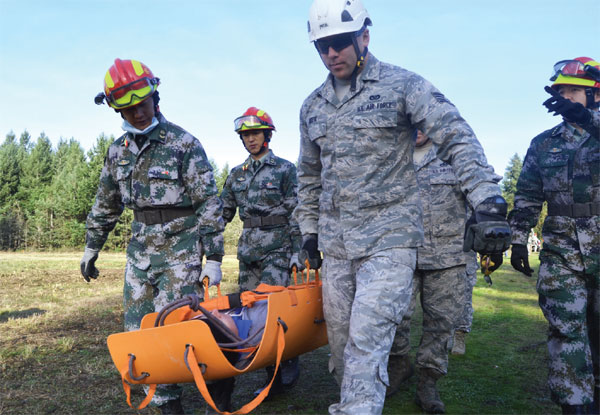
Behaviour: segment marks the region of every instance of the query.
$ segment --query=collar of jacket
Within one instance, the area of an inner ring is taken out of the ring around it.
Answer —
[[[275,155],[271,149],[269,149],[268,153],[261,159],[264,160],[260,163],[263,164],[268,164],[274,166],[276,165]],[[242,167],[244,171],[248,170],[254,160],[251,156],[248,156]]]
[[[147,135],[147,141],[156,141],[164,144],[166,140],[167,132],[167,121],[165,117],[160,112],[156,117],[160,123]],[[133,141],[133,137],[131,133],[127,133],[127,136],[123,143],[127,148],[127,142]]]
[[[581,132],[576,130],[576,128],[565,121],[562,122],[562,123],[556,126],[550,131],[550,136],[555,137],[562,136],[562,140],[570,141],[576,134],[581,135],[582,138],[577,141],[582,143],[590,138],[594,138],[590,133],[584,130]]]
[[[362,88],[364,81],[379,81],[380,77],[381,65],[379,60],[370,52],[368,52],[365,67],[359,74],[357,78],[357,82],[355,94],[359,92]],[[333,75],[329,72],[327,79],[321,86],[318,92],[324,98],[331,102],[338,102],[333,85]]]

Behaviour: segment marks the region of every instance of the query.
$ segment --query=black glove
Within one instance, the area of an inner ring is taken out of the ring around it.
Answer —
[[[80,263],[81,273],[86,282],[90,282],[90,278],[96,279],[99,274],[98,270],[95,266],[95,262],[98,258],[98,250],[91,249],[86,247],[82,259]]]
[[[318,238],[316,234],[310,234],[305,237],[303,244],[298,257],[299,261],[304,265],[307,259],[311,269],[318,269],[321,267],[322,261],[320,252],[318,250]]]
[[[526,246],[522,244],[513,244],[511,254],[511,264],[514,269],[524,274],[528,277],[531,277],[534,271],[530,268],[528,258],[528,251]]]
[[[483,201],[475,210],[474,214],[469,220],[466,225],[465,237],[463,246],[463,250],[466,252],[473,250],[477,252],[481,255],[489,255],[500,254],[509,248],[511,240],[511,235],[510,228],[506,220],[507,205],[504,199],[500,196],[494,196]]]
[[[548,112],[554,112],[554,115],[562,115],[566,121],[582,125],[587,125],[591,120],[591,114],[582,104],[573,102],[561,96],[559,92],[547,85],[544,90],[553,96],[542,103],[548,110]]]

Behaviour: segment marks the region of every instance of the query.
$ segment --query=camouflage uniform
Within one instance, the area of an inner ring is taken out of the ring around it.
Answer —
[[[202,256],[223,255],[223,235],[222,204],[219,198],[211,167],[199,141],[184,130],[158,114],[159,125],[149,132],[140,150],[130,133],[124,134],[110,146],[101,175],[95,202],[87,219],[86,246],[93,249],[101,249],[125,207],[133,209],[137,215],[144,210],[171,208],[171,212],[191,213],[162,223],[148,224],[136,219],[132,223],[132,236],[128,246],[124,290],[125,330],[137,330],[144,314],[156,311],[184,295],[197,292],[202,265]],[[172,385],[159,387],[152,403],[158,405],[179,395],[181,391]]]
[[[415,307],[416,297],[419,292],[423,313],[423,332],[416,359],[417,367],[434,369],[442,374],[446,374],[448,365],[448,348],[454,332],[454,327],[464,308],[466,288],[466,256],[463,250],[463,241],[467,211],[466,199],[460,188],[452,167],[447,163],[437,158],[435,145],[430,141],[422,147],[414,150],[426,152],[422,160],[415,162],[415,167],[423,209],[424,246],[418,248],[417,263],[410,308],[398,327],[390,355],[405,356],[410,352],[410,320]]]
[[[466,254],[466,274],[465,301],[465,305],[463,310],[459,317],[455,326],[455,330],[462,331],[468,333],[470,332],[473,320],[473,314],[474,312],[472,304],[472,297],[473,289],[477,281],[477,271],[479,267],[476,253],[472,251]]]
[[[509,215],[513,243],[526,245],[530,230],[537,222],[544,201],[548,203],[548,215],[545,219],[542,232],[544,243],[540,255],[540,268],[537,283],[540,307],[549,323],[548,348],[550,356],[549,375],[549,385],[554,402],[563,405],[581,405],[593,401],[593,387],[600,381],[598,354],[599,350],[600,304],[599,293],[600,265],[600,149],[599,140],[600,112],[591,110],[593,127],[581,133],[568,124],[563,123],[541,134],[533,139],[527,153],[517,185],[514,208]]]
[[[288,286],[289,276],[289,264],[292,254],[300,251],[301,237],[298,225],[292,215],[297,203],[296,190],[297,186],[296,167],[291,162],[275,156],[270,149],[268,153],[255,169],[251,156],[243,164],[233,168],[225,183],[221,196],[224,206],[223,217],[226,222],[230,222],[234,217],[237,209],[241,220],[247,222],[255,218],[284,217],[286,223],[262,226],[244,227],[238,243],[239,277],[239,291],[254,290],[259,283]]]
[[[412,160],[413,134],[418,128],[439,145],[439,157],[445,160],[451,159],[463,192],[468,194],[472,205],[477,206],[486,198],[500,194],[493,173],[473,132],[452,104],[426,80],[414,73],[379,61],[370,53],[364,68],[357,78],[356,88],[339,101],[332,85],[332,75],[304,101],[300,116],[301,146],[298,173],[298,206],[295,212],[302,234],[318,234],[319,249],[324,255],[324,308],[332,354],[331,362],[336,378],[342,379],[341,402],[330,407],[330,412],[381,413],[387,381],[387,360],[395,328],[408,306],[417,247],[423,240],[419,194]],[[377,300],[361,302],[362,297]]]

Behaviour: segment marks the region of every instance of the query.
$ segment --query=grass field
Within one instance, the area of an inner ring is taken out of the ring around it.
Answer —
[[[136,411],[127,406],[118,373],[111,360],[106,345],[107,335],[122,331],[122,289],[125,258],[123,254],[102,253],[97,265],[101,272],[99,279],[87,285],[79,274],[79,253],[0,253],[0,414],[153,414],[159,412],[152,408]],[[467,355],[450,357],[449,374],[439,382],[440,392],[449,414],[548,414],[561,412],[550,402],[546,382],[547,353],[545,343],[547,325],[538,307],[534,279],[528,279],[513,271],[508,262],[492,275],[495,284],[489,288],[481,277],[474,290],[475,315],[472,333],[467,338]],[[328,348],[324,347],[301,357],[302,376],[295,389],[261,404],[255,414],[285,414],[326,413],[328,405],[337,399],[338,389],[327,371]],[[402,414],[421,413],[413,401],[416,385],[414,377],[404,390],[386,401],[384,414]],[[252,392],[264,381],[264,371],[259,371],[238,379],[233,401],[236,409],[252,398]],[[206,405],[193,384],[185,384],[183,403],[187,413],[204,414]],[[224,259],[224,292],[234,292],[238,263],[232,255]],[[411,340],[415,347],[419,342],[421,317],[418,313],[414,318]],[[134,388],[133,402],[140,402],[144,395],[140,388]],[[538,268],[537,256],[531,257],[533,267]]]

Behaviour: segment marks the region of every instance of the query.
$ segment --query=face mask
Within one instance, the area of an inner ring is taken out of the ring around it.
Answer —
[[[127,132],[129,132],[135,135],[144,135],[146,134],[156,127],[159,123],[158,119],[155,117],[153,117],[151,124],[143,130],[140,130],[131,125],[127,120],[123,120],[122,129]]]

